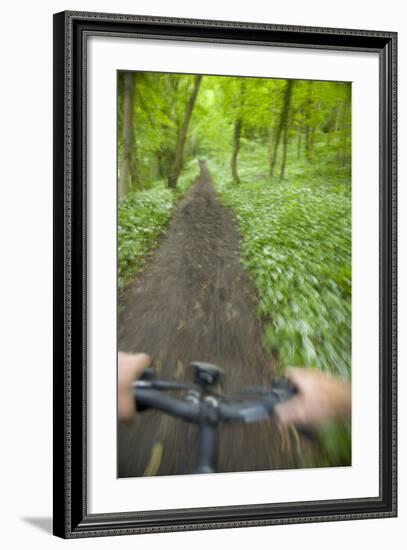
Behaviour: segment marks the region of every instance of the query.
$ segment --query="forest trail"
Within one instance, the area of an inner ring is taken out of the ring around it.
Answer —
[[[231,211],[220,204],[211,185],[211,177],[204,162],[200,162],[201,174],[178,206],[167,231],[147,266],[128,289],[124,298],[124,309],[120,316],[119,350],[150,353],[159,377],[184,381],[192,380],[188,365],[193,360],[206,361],[221,365],[226,371],[221,385],[222,392],[237,390],[248,385],[269,384],[272,374],[272,359],[266,353],[262,345],[262,326],[255,316],[256,298],[254,290],[239,261],[239,233]],[[122,477],[189,473],[193,468],[196,446],[195,427],[154,411],[149,411],[139,415],[131,425],[119,425],[118,438],[118,476]],[[296,445],[290,446],[287,434],[283,437],[273,422],[263,422],[258,424],[223,426],[220,431],[219,446],[219,472],[299,467]]]

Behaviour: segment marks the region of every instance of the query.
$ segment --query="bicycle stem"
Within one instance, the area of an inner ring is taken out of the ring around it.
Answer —
[[[212,473],[217,471],[218,449],[218,436],[219,414],[218,401],[212,396],[206,396],[201,401],[201,407],[200,412],[201,416],[199,424],[197,458],[197,464],[193,473]]]

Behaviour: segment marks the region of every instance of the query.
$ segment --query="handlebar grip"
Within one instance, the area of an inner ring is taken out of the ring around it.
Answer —
[[[146,381],[150,381],[155,379],[156,373],[155,375],[155,370],[151,367],[149,367],[144,370],[139,378],[139,380]]]
[[[151,406],[151,404],[146,401],[140,393],[140,390],[134,390],[135,406],[137,412],[140,413],[145,412],[143,411],[148,410]]]
[[[139,381],[146,382],[150,382],[154,380],[155,378],[155,372],[153,368],[149,367],[144,370],[139,378]],[[142,400],[136,400],[136,408],[137,412],[142,412],[150,407],[146,404],[143,404]],[[135,389],[134,392],[136,391]]]

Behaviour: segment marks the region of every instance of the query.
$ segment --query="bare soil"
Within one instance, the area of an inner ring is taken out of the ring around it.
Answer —
[[[255,314],[257,299],[255,292],[239,260],[239,233],[232,212],[220,204],[211,185],[211,179],[205,163],[200,162],[201,174],[178,206],[167,231],[143,272],[139,274],[125,294],[124,307],[119,320],[119,350],[146,353],[151,355],[159,377],[184,381],[191,381],[190,362],[194,360],[212,362],[225,368],[225,376],[221,383],[221,391],[228,392],[249,385],[261,385],[269,383],[273,373],[273,361],[262,346],[262,326]],[[118,477],[190,473],[193,469],[196,446],[196,432],[193,426],[154,411],[148,411],[138,415],[131,425],[118,425]],[[265,470],[298,467],[300,463],[297,436],[291,432],[281,433],[272,421],[257,424],[225,426],[220,429],[219,454],[219,472]]]

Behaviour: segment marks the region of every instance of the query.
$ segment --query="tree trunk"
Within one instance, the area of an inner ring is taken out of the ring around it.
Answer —
[[[346,94],[344,113],[344,118],[343,131],[345,138],[345,151],[343,157],[343,162],[342,166],[350,165],[351,161],[351,157],[349,144],[347,143],[346,136],[348,136],[351,130],[351,123],[352,125],[351,116],[352,105],[351,88],[349,84]]]
[[[287,152],[288,142],[288,123],[286,123],[284,127],[283,144],[283,153],[281,166],[280,175],[280,179],[283,180],[284,178],[286,163]]]
[[[273,155],[273,144],[274,130],[272,125],[270,125],[268,135],[268,150],[267,152],[268,166],[271,167]]]
[[[131,176],[133,145],[133,125],[134,103],[135,75],[130,72],[124,73],[123,117],[123,131],[122,129],[123,146],[122,159],[120,168],[119,183],[118,187],[119,197],[123,197],[128,193],[129,187],[129,180]]]
[[[133,143],[131,160],[130,175],[130,180],[131,188],[137,187],[141,185],[141,180],[139,168],[140,166],[138,157],[137,136],[138,135],[134,135],[134,126],[133,129]]]
[[[175,158],[172,170],[168,179],[168,186],[171,188],[175,188],[178,180],[182,165],[185,146],[189,124],[198,93],[202,77],[202,75],[196,75],[192,92],[186,107],[182,124],[179,133],[175,153]]]
[[[298,132],[297,139],[297,158],[299,159],[301,156],[301,144],[302,128],[300,128],[296,131]]]
[[[242,112],[245,102],[246,79],[242,78],[240,79],[239,102],[239,108],[236,119],[234,124],[233,139],[233,145],[231,161],[231,167],[232,177],[235,183],[239,183],[240,181],[237,170],[237,159],[240,147],[240,141],[242,132],[243,122]]]
[[[240,147],[240,141],[242,126],[242,118],[237,118],[234,125],[233,142],[233,146],[231,162],[231,170],[233,179],[235,183],[239,183],[240,181],[237,171],[237,158]]]
[[[309,162],[311,161],[312,151],[312,130],[311,125],[312,103],[312,81],[308,81],[308,91],[306,101],[306,115],[305,138],[305,151],[306,161]]]
[[[283,106],[281,111],[280,118],[277,128],[274,140],[273,149],[270,168],[270,177],[273,177],[275,165],[276,165],[277,155],[278,149],[280,142],[283,129],[285,130],[288,123],[288,117],[292,92],[293,80],[287,80],[286,85],[284,92]]]

